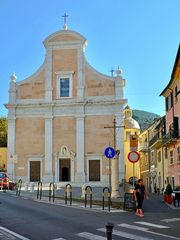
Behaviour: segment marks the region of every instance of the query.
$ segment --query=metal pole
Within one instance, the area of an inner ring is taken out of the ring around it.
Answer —
[[[135,186],[135,177],[134,174],[135,176],[134,171],[135,173],[134,169],[135,171],[134,166],[134,162],[133,164],[133,189]]]
[[[109,158],[109,187],[111,193],[111,158]]]
[[[106,232],[107,240],[112,240],[112,233],[114,225],[111,223],[107,223],[106,228]]]

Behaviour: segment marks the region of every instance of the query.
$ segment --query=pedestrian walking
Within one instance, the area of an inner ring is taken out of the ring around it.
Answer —
[[[134,189],[134,196],[136,203],[136,213],[135,213],[137,216],[144,217],[144,215],[142,211],[142,205],[144,198],[144,196],[148,197],[147,196],[144,185],[143,184],[143,180],[141,179],[139,179],[137,184]]]

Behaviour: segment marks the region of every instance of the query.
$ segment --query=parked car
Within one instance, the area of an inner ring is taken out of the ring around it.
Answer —
[[[0,189],[9,189],[9,179],[7,175],[8,174],[4,172],[0,172]]]

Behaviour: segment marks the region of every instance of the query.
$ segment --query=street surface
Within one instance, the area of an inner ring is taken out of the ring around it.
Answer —
[[[109,222],[114,223],[113,236],[113,240],[120,239],[149,240],[155,239],[154,240],[162,239],[160,240],[180,239],[180,208],[172,209],[162,202],[160,198],[155,195],[150,196],[150,199],[144,201],[145,218],[137,217],[134,212],[116,211],[110,213],[106,211],[104,212],[94,209],[80,207],[76,206],[64,206],[64,204],[58,203],[48,202],[48,198],[42,201],[31,198],[16,195],[10,191],[6,193],[0,192],[0,239],[3,240],[55,240],[74,240],[78,239],[105,240],[107,239],[105,225]]]

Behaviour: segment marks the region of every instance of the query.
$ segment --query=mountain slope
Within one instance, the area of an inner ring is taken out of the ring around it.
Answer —
[[[145,129],[146,128],[151,124],[153,123],[154,119],[161,117],[159,116],[161,115],[153,114],[155,113],[140,110],[136,110],[136,109],[132,111],[132,117],[139,123],[141,130]]]

